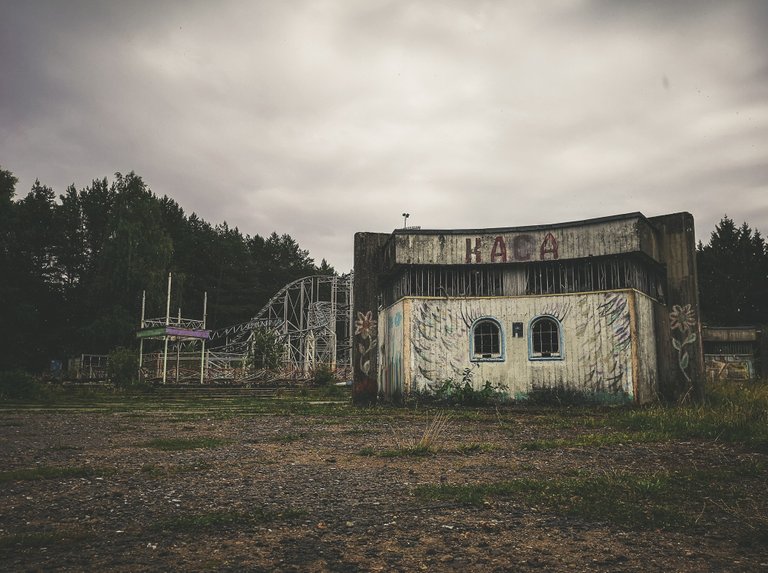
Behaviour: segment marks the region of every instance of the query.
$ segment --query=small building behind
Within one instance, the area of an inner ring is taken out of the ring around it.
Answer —
[[[671,398],[703,393],[703,358],[699,317],[693,218],[688,212],[648,218],[638,212],[601,218],[541,226],[459,230],[401,229],[390,234],[362,233],[355,234],[354,303],[355,334],[353,396],[358,403],[370,403],[381,397],[395,400],[413,391],[428,391],[470,369],[472,382],[479,390],[487,381],[520,400],[539,390],[565,390],[591,394],[599,400],[648,403],[661,394]]]
[[[720,327],[703,325],[702,334],[706,376],[708,382],[737,381],[747,381],[762,377],[768,377],[764,358],[766,341],[762,335],[762,330],[754,326]]]

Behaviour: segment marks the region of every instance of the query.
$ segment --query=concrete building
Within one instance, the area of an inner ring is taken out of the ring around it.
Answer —
[[[567,390],[590,394],[599,399],[645,403],[662,396],[672,399],[687,395],[695,398],[703,393],[704,370],[699,318],[693,217],[687,212],[648,218],[638,212],[582,221],[528,227],[461,230],[401,229],[390,234],[362,233],[355,234],[354,314],[355,322],[353,396],[357,403],[372,403],[379,396],[391,400],[416,390],[428,390],[470,368],[473,383],[480,389],[488,380],[519,400],[538,390]]]

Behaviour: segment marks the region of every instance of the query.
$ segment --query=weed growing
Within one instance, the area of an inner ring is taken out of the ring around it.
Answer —
[[[495,450],[496,448],[493,444],[487,443],[483,443],[473,442],[466,444],[462,444],[456,447],[457,453],[464,455],[469,455],[479,453],[489,452]]]
[[[709,388],[707,401],[703,404],[674,407],[658,406],[642,409],[613,412],[607,418],[607,423],[614,427],[632,431],[653,433],[675,439],[689,439],[693,438],[741,443],[760,451],[768,451],[768,382],[737,384],[733,383],[716,385]]]
[[[768,523],[768,519],[755,509],[746,510],[751,502],[751,486],[747,484],[742,486],[749,495],[733,490],[734,482],[762,475],[764,468],[759,462],[750,462],[733,467],[708,470],[663,471],[647,474],[637,474],[625,471],[610,470],[598,474],[578,473],[547,478],[523,478],[507,481],[459,485],[434,484],[418,486],[415,492],[421,499],[450,501],[469,505],[480,506],[494,499],[510,499],[558,514],[577,517],[590,521],[606,521],[623,527],[645,529],[663,528],[676,529],[720,521],[724,513],[730,513],[735,521],[746,527],[745,533],[749,539],[757,539]],[[703,509],[701,503],[701,497],[693,492],[705,492]]]
[[[485,406],[502,403],[508,401],[508,395],[502,387],[493,385],[490,381],[486,381],[480,390],[475,389],[472,378],[474,373],[470,368],[466,368],[463,372],[460,380],[449,378],[425,391],[412,393],[408,398],[410,402],[421,403],[433,403],[462,406]]]
[[[521,449],[531,451],[538,451],[574,447],[596,447],[635,443],[649,443],[663,441],[669,438],[668,434],[662,432],[650,431],[642,431],[629,433],[625,432],[601,434],[588,434],[577,436],[573,438],[551,439],[540,439],[527,442],[520,445]]]

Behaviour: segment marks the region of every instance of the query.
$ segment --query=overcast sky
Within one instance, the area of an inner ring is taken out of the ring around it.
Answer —
[[[705,240],[724,213],[768,233],[768,4],[764,1],[461,1],[156,1],[0,0],[0,165],[18,176],[17,196],[25,195],[36,177],[60,194],[71,183],[82,189],[94,179],[135,170],[158,195],[168,195],[213,224],[226,221],[247,234],[290,233],[318,262],[324,257],[340,271],[351,269],[354,231],[392,231],[409,211],[409,224],[430,228],[496,227],[551,223],[636,211],[651,215],[687,210],[696,216],[697,236]]]

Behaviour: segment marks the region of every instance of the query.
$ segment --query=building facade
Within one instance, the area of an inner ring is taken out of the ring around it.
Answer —
[[[472,383],[480,388],[488,382],[520,400],[539,390],[566,390],[593,395],[598,400],[646,403],[659,397],[701,396],[704,371],[698,308],[693,217],[687,212],[646,219],[640,212],[582,221],[529,227],[467,230],[398,229],[391,234],[357,233],[355,239],[354,311],[355,327],[353,395],[357,403],[370,403],[381,397],[394,400],[413,391],[428,391],[470,369]]]

